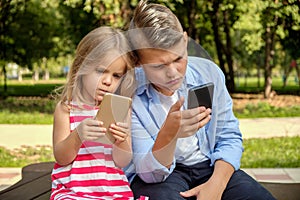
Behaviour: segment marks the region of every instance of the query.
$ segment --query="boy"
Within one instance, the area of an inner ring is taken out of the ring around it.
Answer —
[[[148,196],[152,199],[210,199],[226,199],[230,200],[239,199],[274,199],[271,194],[253,179],[240,169],[240,159],[243,151],[242,142],[242,136],[239,129],[239,124],[232,111],[232,101],[225,85],[224,75],[218,67],[212,62],[203,58],[189,57],[187,53],[188,36],[183,30],[177,17],[166,7],[156,4],[149,4],[145,1],[141,1],[137,7],[130,25],[129,36],[130,41],[137,54],[140,67],[136,67],[137,90],[133,99],[132,128],[133,162],[125,172],[130,181],[135,197],[142,195]],[[213,82],[215,86],[212,109],[201,106],[193,109],[187,109],[187,93],[189,88],[209,82]]]

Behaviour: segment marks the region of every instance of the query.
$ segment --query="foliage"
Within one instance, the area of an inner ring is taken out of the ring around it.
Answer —
[[[59,13],[57,13],[56,9],[58,5],[55,0],[40,1],[36,0],[18,1],[20,0],[10,1],[5,0],[3,3],[6,7],[6,18],[5,27],[0,27],[5,29],[0,31],[1,45],[1,51],[5,50],[5,54],[0,54],[0,60],[3,60],[7,62],[14,62],[24,67],[26,66],[32,69],[33,63],[38,62],[44,57],[56,56],[53,50],[55,46],[54,38],[59,28]],[[0,20],[5,20],[5,16]]]
[[[284,70],[291,59],[295,59],[299,62],[299,58],[300,10],[299,0],[279,1],[248,0],[242,1],[232,0],[210,1],[198,0],[185,1],[179,0],[159,0],[150,2],[163,4],[170,8],[179,18],[185,31],[187,31],[190,37],[203,46],[214,60],[221,68],[225,75],[229,89],[233,86],[236,74],[246,74],[250,71],[256,71],[258,76],[264,73],[267,78],[272,78],[272,68],[279,66]],[[2,67],[1,76],[6,74],[5,63],[14,62],[23,67],[28,67],[40,72],[49,71],[58,75],[62,66],[70,65],[77,44],[87,33],[98,26],[107,25],[126,30],[130,21],[134,9],[138,2],[137,0],[124,1],[116,0],[65,0],[61,1],[53,0],[2,0],[0,4],[0,63]],[[271,45],[267,47],[266,42],[271,40]],[[265,65],[270,65],[267,69]]]
[[[241,162],[241,168],[258,168],[262,167],[267,168],[295,168],[300,167],[300,150],[299,146],[300,142],[300,136],[296,136],[294,137],[282,137],[263,139],[254,138],[252,139],[244,139],[244,151]]]

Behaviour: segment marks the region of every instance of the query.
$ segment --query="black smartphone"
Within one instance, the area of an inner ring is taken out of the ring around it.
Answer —
[[[195,108],[201,106],[203,106],[207,108],[212,108],[213,97],[214,89],[214,84],[211,82],[198,86],[193,87],[189,89],[188,94],[188,109]]]

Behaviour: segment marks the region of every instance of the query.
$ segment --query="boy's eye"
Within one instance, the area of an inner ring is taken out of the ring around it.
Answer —
[[[153,68],[159,69],[165,67],[165,64],[162,64],[158,65],[153,65]]]
[[[181,62],[183,58],[184,57],[180,57],[176,59],[175,62]]]

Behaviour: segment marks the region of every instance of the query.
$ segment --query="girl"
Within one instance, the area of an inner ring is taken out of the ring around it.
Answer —
[[[52,174],[52,188],[51,199],[133,199],[133,195],[129,186],[128,181],[121,168],[126,166],[131,161],[132,155],[129,116],[126,124],[118,122],[110,125],[109,130],[117,141],[113,144],[103,144],[95,141],[104,136],[106,132],[102,122],[95,119],[96,113],[105,93],[114,93],[118,88],[123,96],[133,85],[131,79],[132,76],[125,76],[127,83],[120,85],[121,80],[124,81],[124,74],[133,67],[134,60],[125,36],[118,30],[107,27],[100,27],[90,32],[82,39],[77,48],[75,58],[69,73],[67,82],[60,96],[60,100],[55,108],[53,130],[53,149],[56,162]]]

